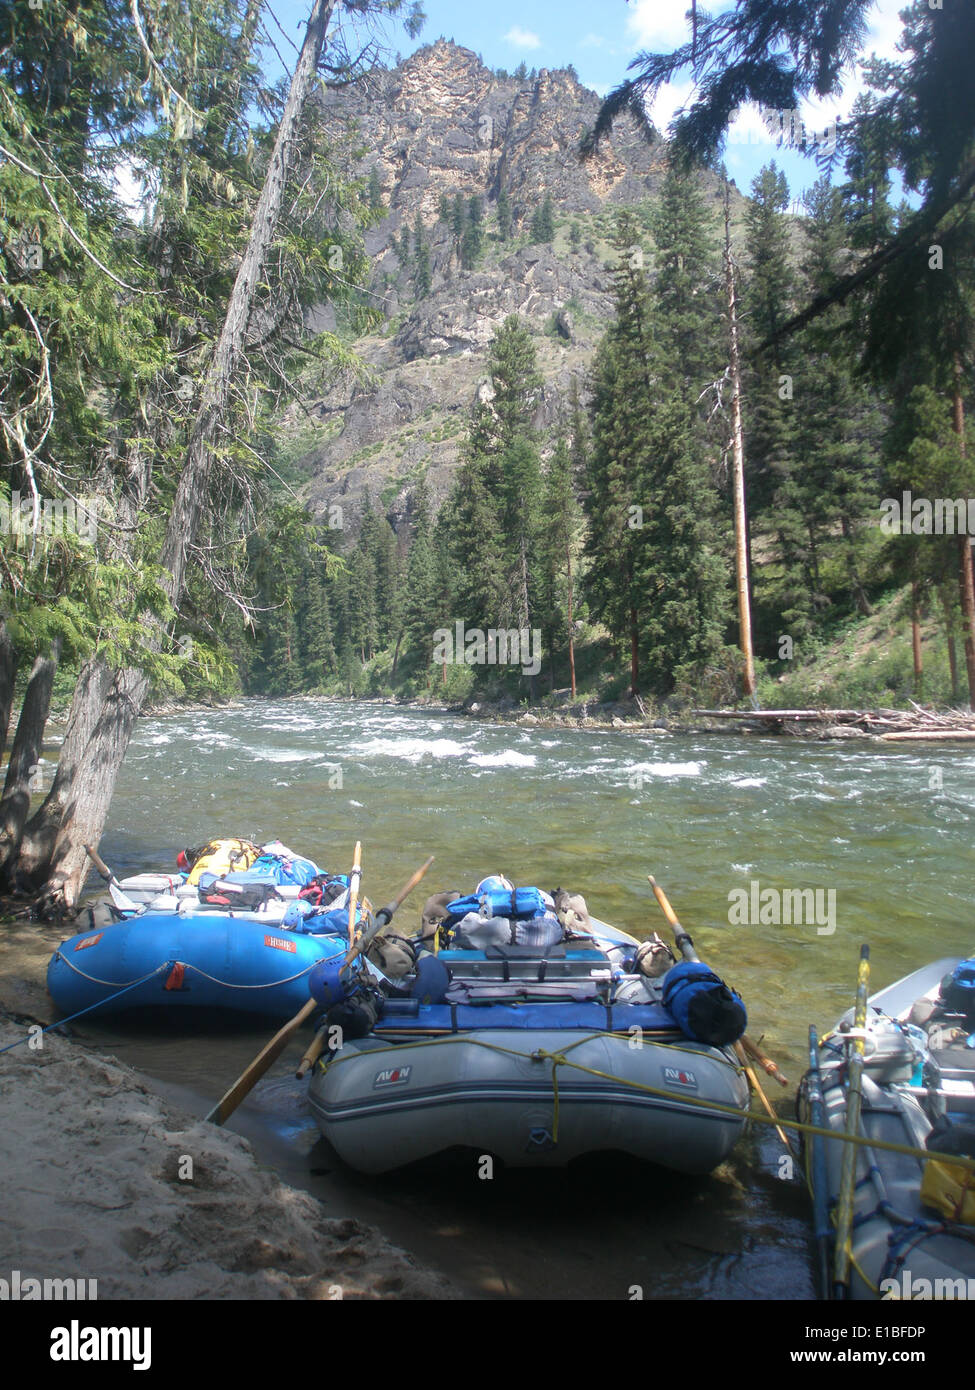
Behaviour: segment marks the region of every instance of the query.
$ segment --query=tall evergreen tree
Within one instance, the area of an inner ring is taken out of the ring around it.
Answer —
[[[433,647],[433,634],[438,625],[440,615],[437,588],[436,561],[433,544],[427,484],[421,479],[414,490],[411,503],[412,531],[407,567],[403,618],[405,638],[408,646],[419,653],[424,667],[429,666]]]
[[[512,211],[510,197],[506,190],[502,188],[498,194],[497,203],[497,212],[498,232],[502,241],[510,240],[512,233]]]
[[[531,223],[531,238],[534,243],[548,243],[554,241],[555,233],[554,207],[551,195],[547,192],[542,202],[533,215]]]
[[[655,310],[663,359],[667,386],[677,388],[689,403],[697,401],[706,384],[714,378],[725,354],[721,342],[721,271],[716,237],[715,220],[706,203],[699,178],[671,168],[663,179],[659,199],[651,209],[650,228],[655,246],[656,277],[654,284]]]
[[[640,258],[634,255],[640,229],[629,213],[618,218],[615,240],[620,258],[614,277],[615,319],[598,349],[593,374],[593,438],[585,506],[589,522],[588,552],[591,564],[587,585],[591,610],[629,650],[631,694],[647,686],[665,695],[680,681],[698,682],[721,645],[726,609],[725,575],[714,528],[715,498],[707,471],[693,445],[693,419],[679,389],[666,393],[662,382],[668,367],[658,340],[653,298]]]
[[[418,212],[415,222],[413,236],[414,253],[413,258],[413,272],[415,292],[418,298],[422,298],[429,294],[432,284],[432,277],[430,252],[421,218]]]
[[[540,559],[540,604],[546,648],[550,655],[553,687],[557,682],[555,671],[555,660],[566,653],[571,696],[575,696],[574,627],[577,583],[575,555],[575,544],[580,522],[580,510],[574,494],[572,453],[564,438],[560,438],[545,473],[543,509],[544,524],[539,537]]]

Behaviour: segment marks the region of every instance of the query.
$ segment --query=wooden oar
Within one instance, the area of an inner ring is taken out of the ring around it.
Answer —
[[[343,964],[348,966],[355,957],[363,951],[382,926],[387,924],[412,890],[419,883],[434,861],[434,856],[429,856],[425,863],[416,871],[392,901],[378,911],[373,921],[357,933]]]
[[[122,889],[117,878],[93,848],[86,845],[85,850],[99,874],[109,886],[113,901],[120,910],[140,913],[143,907],[127,896]]]
[[[660,907],[674,932],[675,942],[685,960],[697,962],[699,959],[690,936],[680,923],[666,895],[655,879],[653,875],[648,875],[648,879]]]
[[[675,941],[685,960],[698,961],[699,959],[690,936],[680,923],[665,893],[652,875],[648,875],[648,880],[664,915],[674,931]],[[783,1085],[788,1085],[788,1081],[773,1062],[763,1054],[757,1046],[746,1034],[739,1041],[746,1050],[772,1075]],[[765,1097],[759,1086],[759,1092]]]
[[[323,1052],[328,1030],[328,1024],[323,1024],[316,1032],[308,1048],[302,1057],[295,1074],[298,1079],[302,1079],[314,1065]]]
[[[856,1177],[857,1148],[848,1142],[843,1149],[837,1209],[833,1278],[833,1297],[841,1300],[849,1297],[849,1277]],[[851,1136],[859,1132],[862,1098],[861,1086],[864,1058],[864,1033],[867,1017],[869,973],[869,945],[862,944],[859,959],[852,1045],[848,1055],[847,1070],[846,1135]]]
[[[221,1126],[278,1057],[301,1026],[320,1006],[317,1000],[311,997],[296,1015],[279,1030],[237,1080],[204,1118]],[[355,920],[356,904],[356,892],[361,874],[361,843],[357,841],[355,845],[353,868],[350,886],[350,933]]]
[[[744,1049],[761,1067],[781,1085],[785,1088],[789,1083],[788,1078],[784,1075],[773,1060],[764,1054],[756,1043],[745,1034],[741,1040]]]
[[[320,1006],[314,998],[310,998],[300,1011],[279,1030],[221,1099],[206,1116],[206,1120],[222,1125],[282,1052],[293,1035],[301,1026]]]
[[[778,1117],[755,1072],[748,1062],[745,1050],[750,1041],[744,1035],[733,1047],[752,1088],[759,1098],[765,1110],[775,1124],[777,1133],[786,1150],[793,1158],[797,1157],[785,1132],[778,1123]],[[648,880],[663,912],[674,932],[675,941],[685,960],[697,962],[699,958],[693,945],[692,939],[680,923],[664,891],[652,875],[648,875]],[[750,1044],[751,1048],[761,1057],[755,1044]]]
[[[401,891],[392,901],[379,911],[370,926],[358,935],[355,944],[347,955],[343,968],[366,946],[382,925],[386,925],[407,896],[423,877],[434,860],[434,856],[430,856],[421,868],[414,873]],[[324,1049],[327,1030],[327,1023],[318,1030],[300,1062],[295,1074],[298,1079],[302,1079],[318,1059]]]
[[[799,1156],[794,1150],[791,1142],[785,1132],[778,1123],[778,1117],[762,1086],[756,1073],[747,1060],[746,1051],[741,1041],[734,1043],[734,1049],[744,1070],[752,1088],[759,1098],[767,1114],[773,1121],[780,1140],[788,1153],[797,1161]]]
[[[355,934],[355,921],[357,901],[361,878],[361,844],[358,840],[355,845],[353,865],[350,877],[349,892],[349,924],[348,931],[350,946],[353,942]]]

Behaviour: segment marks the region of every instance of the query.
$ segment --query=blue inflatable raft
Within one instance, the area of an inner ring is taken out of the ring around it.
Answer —
[[[69,1015],[97,1005],[103,1013],[153,1006],[232,1010],[291,1018],[309,999],[308,973],[319,960],[344,952],[349,944],[343,934],[314,935],[287,929],[278,922],[250,920],[227,914],[181,916],[151,913],[68,938],[55,950],[46,973],[48,990],[58,1008]]]

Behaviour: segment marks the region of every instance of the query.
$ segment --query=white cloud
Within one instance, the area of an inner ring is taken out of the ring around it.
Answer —
[[[605,40],[602,36],[589,32],[579,42],[579,47],[590,48],[588,47],[600,48],[604,46]]]
[[[873,53],[882,58],[894,59],[900,57],[896,48],[896,44],[903,30],[903,26],[899,18],[899,11],[905,7],[905,0],[877,0],[876,6],[869,14],[869,30],[863,54],[868,57]]]
[[[694,89],[694,83],[689,80],[685,82],[673,82],[661,88],[649,108],[648,113],[654,126],[662,136],[666,136],[668,128],[677,111],[687,103]]]
[[[627,21],[627,32],[636,47],[653,51],[667,51],[680,45],[690,37],[690,23],[686,16],[690,8],[689,0],[634,0]]]
[[[506,41],[517,47],[527,49],[538,49],[541,45],[541,40],[537,34],[523,29],[515,25],[504,37]]]

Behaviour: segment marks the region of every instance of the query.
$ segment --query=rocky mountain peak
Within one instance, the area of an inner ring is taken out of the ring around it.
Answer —
[[[538,425],[549,433],[562,421],[573,378],[583,387],[592,353],[611,315],[610,273],[613,210],[654,199],[664,172],[664,146],[648,143],[632,122],[621,119],[596,157],[581,161],[579,139],[596,118],[601,100],[568,69],[544,69],[525,78],[493,72],[473,51],[441,38],[399,63],[320,99],[322,126],[354,124],[364,148],[361,175],[377,171],[388,215],[365,236],[373,267],[370,291],[383,302],[387,330],[357,345],[373,372],[370,385],[349,377],[316,403],[317,438],[303,426],[294,459],[307,477],[307,498],[316,512],[340,499],[353,531],[366,489],[395,526],[409,513],[409,495],[419,477],[425,477],[435,507],[449,489],[472,402],[486,375],[486,348],[508,313],[523,317],[536,338],[539,366],[546,383]],[[473,268],[463,268],[457,239],[439,213],[445,197],[451,206],[457,195],[482,201],[485,245]],[[547,194],[552,198],[557,226],[553,242],[532,243],[532,218]],[[413,232],[419,219],[429,261],[430,287],[418,285]],[[501,238],[496,203],[503,189],[511,202],[513,235]],[[327,305],[311,316],[315,329],[335,325]],[[296,418],[284,422],[285,433],[296,426]]]

